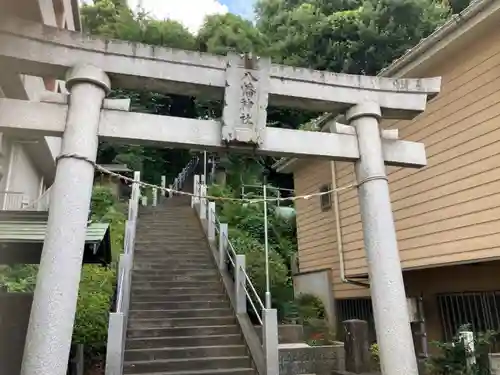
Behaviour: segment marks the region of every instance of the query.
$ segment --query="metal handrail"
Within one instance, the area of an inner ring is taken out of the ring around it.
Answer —
[[[264,305],[252,283],[248,275],[245,270],[242,269],[242,271],[245,277],[247,282],[255,296],[257,301],[259,304],[262,310],[265,308]]]
[[[243,333],[249,344],[249,348],[253,355],[259,356],[262,350],[264,354],[264,362],[255,363],[259,369],[259,373],[275,374],[279,373],[279,351],[277,310],[264,304],[246,270],[245,256],[237,254],[234,245],[229,239],[229,229],[227,223],[221,223],[217,215],[215,202],[209,202],[206,193],[206,182],[197,174],[194,179],[194,195],[191,200],[191,206],[196,209],[204,227],[206,226],[206,234],[210,244],[218,247],[217,257],[216,261],[220,272],[225,272],[230,261],[233,265],[234,277],[233,281],[234,291],[234,298],[233,305],[238,316],[246,315],[253,310],[256,319],[262,328],[261,345],[252,337],[259,332],[249,332]]]
[[[251,279],[243,268],[240,268],[245,278],[245,284],[242,285],[244,288],[247,299],[255,313],[258,320],[261,325],[263,324],[262,317],[261,318],[262,312],[265,308],[263,303],[254,286]],[[233,267],[236,267],[236,263],[235,261],[237,253],[232,243],[226,235],[225,238],[227,245],[228,245],[225,250],[231,263],[232,263]],[[216,232],[220,233],[220,220],[214,212],[213,219],[214,217],[213,223],[216,224],[215,227]],[[256,302],[261,309],[261,313],[259,313],[253,301],[254,297]],[[248,285],[253,294],[253,299],[247,288]],[[208,204],[207,207],[208,210]]]
[[[140,191],[139,183],[133,183],[131,197],[129,201],[129,208],[127,221],[125,225],[124,248],[124,252],[121,256],[118,265],[118,270],[116,290],[116,306],[110,314],[109,318],[105,374],[109,375],[121,373],[123,366],[123,357],[125,346],[126,330],[130,306],[131,284],[130,284],[133,265],[133,261],[135,242],[135,237]],[[134,172],[134,180],[139,182],[140,178],[139,172]]]
[[[117,298],[116,307],[115,309],[117,313],[124,312],[123,309],[123,292],[124,286],[125,274],[124,270],[120,267],[119,272],[119,278],[117,286]]]
[[[182,188],[187,177],[196,167],[199,161],[199,157],[195,156],[190,160],[177,176],[174,180],[172,186],[174,190],[178,190]]]

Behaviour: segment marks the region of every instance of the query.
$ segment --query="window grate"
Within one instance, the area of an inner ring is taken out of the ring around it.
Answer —
[[[474,333],[484,332],[490,330],[498,330],[500,327],[500,291],[493,291],[491,292],[471,292],[448,294],[438,295],[437,300],[439,309],[444,340],[449,341],[456,335],[460,327],[468,324]]]
[[[344,340],[343,334],[345,333],[341,323],[346,320],[356,319],[368,322],[369,332],[369,338],[372,343],[376,341],[376,334],[374,322],[372,302],[370,298],[358,298],[356,299],[344,299],[336,301],[337,322],[338,328],[337,330],[338,334],[338,339],[342,341]]]

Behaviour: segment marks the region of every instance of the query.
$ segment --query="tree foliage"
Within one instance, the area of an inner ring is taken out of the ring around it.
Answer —
[[[200,30],[197,36],[198,47],[200,51],[223,55],[225,55],[229,52],[234,52],[238,53],[251,52],[260,54],[265,51],[267,44],[266,39],[262,33],[249,21],[244,19],[240,16],[229,13],[222,15],[216,15],[208,16],[203,26]]]
[[[127,6],[126,1],[110,0],[97,0],[92,4],[83,6],[81,10],[83,27],[85,32],[110,38],[173,48],[193,50],[196,46],[195,37],[180,23],[170,20],[159,21],[144,12],[135,13]],[[103,163],[125,163],[132,169],[141,171],[143,180],[159,183],[161,175],[165,175],[170,182],[190,158],[189,152],[184,151],[137,146],[123,145],[118,146],[102,142],[99,147],[98,162]],[[131,110],[139,112],[190,118],[195,118],[201,116],[194,98],[177,95],[168,95],[148,91],[138,92],[118,88],[113,90],[111,97],[131,99]]]
[[[354,0],[334,1],[314,0],[308,1],[284,0],[260,0],[257,4],[258,21],[257,26],[269,41],[269,53],[275,61],[284,64],[338,72],[357,74],[376,74],[377,72],[429,34],[438,26],[446,20],[449,14],[449,8],[441,2],[433,0],[398,0],[362,1]]]

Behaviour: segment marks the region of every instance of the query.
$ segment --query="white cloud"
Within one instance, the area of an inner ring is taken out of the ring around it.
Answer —
[[[204,20],[207,15],[220,14],[224,14],[228,12],[228,7],[215,0],[142,0],[142,7],[154,17],[158,19],[172,19],[180,22],[192,32],[196,33],[202,25]],[[131,8],[135,10],[140,0],[128,0]]]

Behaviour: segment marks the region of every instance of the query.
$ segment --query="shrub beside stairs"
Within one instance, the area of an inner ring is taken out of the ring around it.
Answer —
[[[202,375],[220,375],[224,374],[245,375],[256,374],[233,310],[231,306],[199,220],[190,205],[190,197],[176,196],[161,203],[156,207],[141,208],[137,229],[131,292],[131,300],[124,359],[124,374]]]

